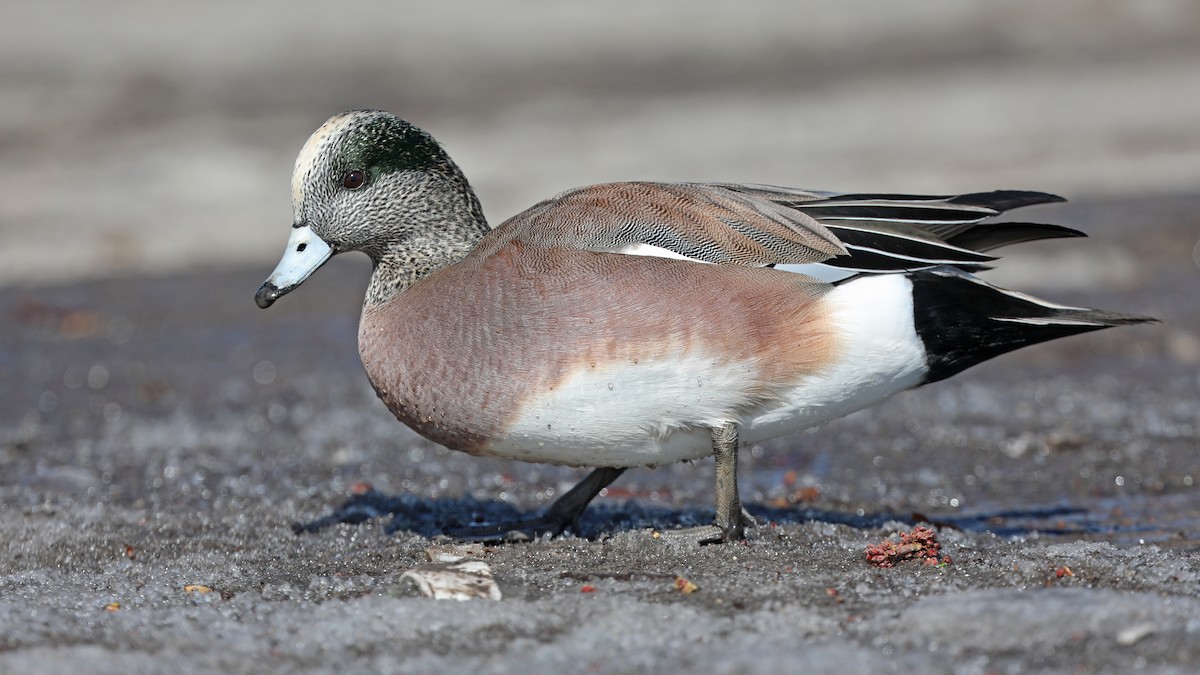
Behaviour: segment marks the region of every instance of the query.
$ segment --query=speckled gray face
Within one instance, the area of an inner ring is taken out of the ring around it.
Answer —
[[[389,244],[406,239],[410,231],[422,223],[410,215],[423,211],[419,203],[430,181],[457,171],[436,141],[425,132],[383,111],[353,111],[332,117],[309,138],[297,157],[292,181],[293,227],[283,258],[256,295],[256,303],[264,309],[305,280],[333,255],[344,251],[361,250],[377,261]]]

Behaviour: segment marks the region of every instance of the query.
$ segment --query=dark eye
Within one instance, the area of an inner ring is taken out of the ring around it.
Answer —
[[[347,189],[353,190],[361,187],[365,182],[365,173],[361,170],[354,169],[347,172],[343,178],[343,186]]]

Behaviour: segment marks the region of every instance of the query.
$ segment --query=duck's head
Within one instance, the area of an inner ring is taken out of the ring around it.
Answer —
[[[254,297],[259,308],[267,308],[280,297],[294,289],[336,253],[361,250],[371,256],[377,267],[386,254],[419,234],[460,217],[464,209],[480,217],[478,203],[459,170],[433,136],[389,113],[375,110],[355,110],[332,117],[310,136],[297,157],[292,180],[293,223],[286,250],[277,266]]]

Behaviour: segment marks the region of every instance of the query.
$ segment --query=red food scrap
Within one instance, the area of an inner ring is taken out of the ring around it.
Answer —
[[[696,584],[682,576],[676,576],[674,583],[675,588],[685,595],[687,595],[699,590]]]
[[[597,591],[596,587],[586,584],[581,587],[580,592],[583,593],[593,593]]]
[[[912,532],[903,532],[899,534],[900,542],[887,539],[866,549],[866,556],[869,563],[882,568],[889,568],[904,560],[922,560],[924,564],[930,566],[947,565],[952,562],[950,556],[941,554],[941,543],[937,541],[935,530],[918,525]]]

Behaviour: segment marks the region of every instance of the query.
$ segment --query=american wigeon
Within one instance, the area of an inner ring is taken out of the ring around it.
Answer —
[[[740,538],[749,519],[739,502],[736,475],[738,446],[810,427],[879,402],[896,392],[937,381],[999,354],[1050,339],[1152,319],[1051,303],[997,287],[972,275],[997,260],[986,252],[1007,244],[1083,234],[1051,224],[982,222],[1008,210],[1062,199],[1038,192],[1005,191],[949,196],[827,193],[759,185],[631,182],[590,186],[563,192],[491,229],[465,176],[431,135],[384,111],[353,111],[331,118],[310,137],[298,156],[292,181],[294,220],[284,257],[255,296],[263,309],[294,289],[334,254],[362,250],[375,263],[358,328],[361,360],[377,394],[398,419],[434,442],[472,454],[597,468],[539,518],[523,524],[534,532],[560,532],[625,468],[716,456],[716,521],[697,538],[728,541]]]

